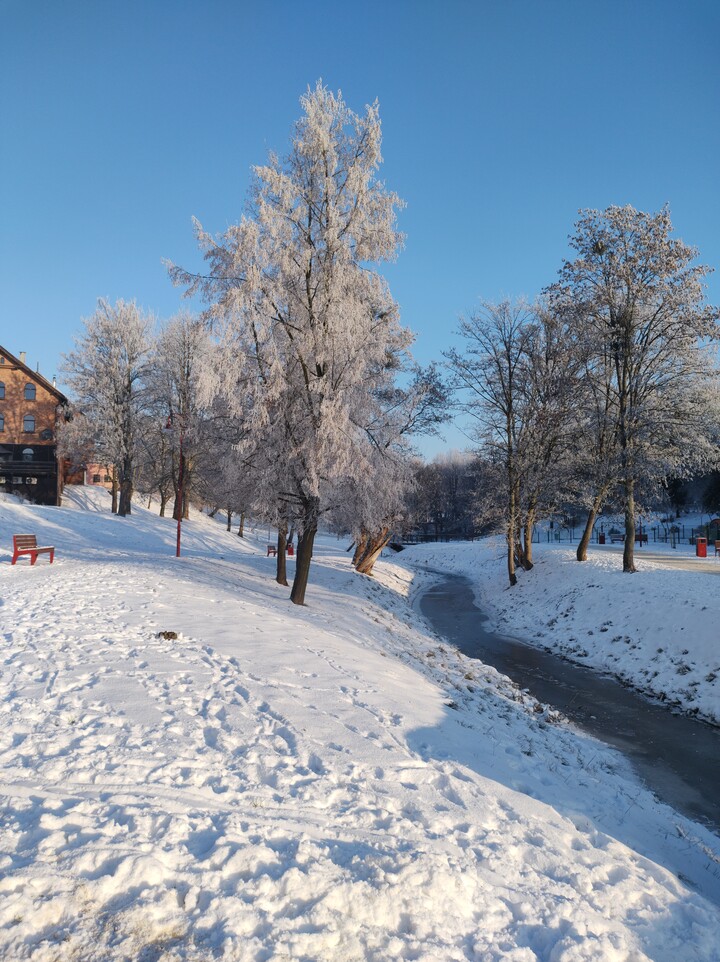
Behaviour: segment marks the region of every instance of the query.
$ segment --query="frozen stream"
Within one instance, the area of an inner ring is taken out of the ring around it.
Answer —
[[[420,610],[432,627],[467,656],[477,658],[501,671],[541,701],[558,709],[581,728],[624,753],[648,787],[661,799],[686,815],[705,824],[720,835],[720,729],[672,711],[625,687],[614,678],[572,663],[556,655],[518,640],[490,633],[484,627],[485,618],[475,605],[471,582],[462,576],[442,573],[443,580],[426,591],[420,598]]]

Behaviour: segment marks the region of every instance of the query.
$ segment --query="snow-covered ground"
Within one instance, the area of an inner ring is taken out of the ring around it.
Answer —
[[[130,519],[112,518],[103,492],[79,490],[63,509],[31,507],[0,496],[0,619],[2,715],[0,734],[0,959],[92,962],[390,960],[513,962],[717,962],[720,952],[720,839],[661,805],[633,777],[622,757],[556,719],[494,671],[449,649],[423,627],[411,604],[413,574],[405,564],[381,562],[373,580],[353,575],[343,545],[327,538],[319,544],[306,609],[289,605],[287,589],[274,584],[263,531],[244,541],[204,517],[184,525],[182,559],[174,559],[174,524],[137,507]],[[57,547],[56,561],[9,565],[11,534],[29,531]],[[601,564],[596,571],[597,595],[615,599],[615,581]]]
[[[502,539],[486,539],[477,543],[422,545],[403,552],[399,559],[406,565],[452,571],[471,576],[479,608],[488,616],[488,629],[551,649],[574,661],[610,672],[638,689],[720,725],[720,557],[695,558],[694,549],[686,545],[679,550],[664,546],[636,547],[637,573],[622,574],[622,547],[591,546],[587,563],[577,563],[574,546],[534,545],[534,568],[531,572],[518,571],[518,585],[507,590],[506,558]],[[686,564],[687,571],[666,566],[663,557],[669,562]]]

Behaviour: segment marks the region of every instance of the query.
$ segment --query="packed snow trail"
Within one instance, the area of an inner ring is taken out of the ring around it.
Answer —
[[[272,581],[273,561],[202,518],[186,526],[183,559],[172,559],[173,524],[141,511],[125,521],[86,511],[30,508],[4,498],[0,503],[0,544],[8,545],[10,531],[33,530],[59,547],[54,565],[2,565],[2,674],[0,879],[0,959],[92,962],[209,960],[454,960],[571,962],[716,960],[720,934],[719,908],[678,878],[679,874],[720,902],[718,839],[657,803],[630,776],[621,758],[563,725],[497,673],[444,648],[417,621],[407,598],[411,579],[399,568],[382,564],[378,581],[353,576],[342,548],[325,542],[306,610],[287,604],[287,591]]]

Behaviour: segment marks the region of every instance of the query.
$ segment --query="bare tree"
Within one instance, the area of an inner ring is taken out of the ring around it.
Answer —
[[[465,351],[450,350],[446,355],[462,398],[462,408],[477,421],[476,436],[492,459],[502,467],[502,477],[508,577],[511,585],[516,585],[516,558],[523,558],[520,545],[521,485],[525,459],[524,413],[521,390],[528,377],[527,363],[535,319],[533,309],[523,302],[514,305],[506,301],[496,305],[486,303],[476,312],[461,322],[460,332],[465,341]]]

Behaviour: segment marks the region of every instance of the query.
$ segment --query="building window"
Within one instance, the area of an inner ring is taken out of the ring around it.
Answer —
[[[4,382],[0,382],[0,399],[4,399],[5,397],[5,386]]]
[[[36,424],[34,416],[30,415],[25,415],[23,421],[23,429],[25,433],[34,433]]]
[[[24,395],[25,400],[36,400],[36,386],[31,381],[25,384]]]
[[[101,478],[100,474],[94,474],[92,477],[92,482],[95,483],[100,483],[101,479]]]
[[[22,456],[24,461],[32,461],[33,459],[34,453],[33,449],[28,447],[22,450]]]

